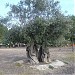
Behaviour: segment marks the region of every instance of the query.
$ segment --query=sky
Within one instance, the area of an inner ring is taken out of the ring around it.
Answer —
[[[75,0],[57,0],[60,1],[61,11],[66,15],[75,15]],[[6,3],[12,4],[16,4],[21,0],[0,0],[0,16],[1,16],[5,17],[7,14],[7,13],[10,9],[5,7]],[[66,11],[66,12],[65,13],[65,11]]]

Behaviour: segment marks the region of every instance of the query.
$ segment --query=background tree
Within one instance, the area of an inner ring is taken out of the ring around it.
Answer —
[[[75,42],[75,16],[70,16],[70,18],[72,21],[72,27],[70,31],[70,35],[69,33],[70,37],[69,36],[71,43],[72,47],[72,51],[74,51],[74,47],[73,46]]]
[[[5,36],[8,30],[7,27],[0,23],[0,43],[3,43],[4,39]]]
[[[24,37],[22,33],[22,28],[19,26],[16,25],[14,26],[10,29],[8,31],[6,38],[9,44],[11,45],[12,44],[13,45],[18,44],[19,46],[20,43],[24,43]],[[20,31],[21,29],[21,33]]]

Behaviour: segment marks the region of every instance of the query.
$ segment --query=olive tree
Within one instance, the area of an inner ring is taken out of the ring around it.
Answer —
[[[20,25],[20,27],[22,27],[23,28],[22,33],[23,31],[24,41],[28,44],[27,49],[27,54],[29,58],[33,58],[32,57],[34,53],[37,58],[39,62],[44,62],[45,56],[48,62],[50,57],[48,46],[51,44],[53,44],[53,45],[57,43],[60,39],[61,42],[60,38],[62,38],[60,37],[64,38],[65,33],[69,32],[69,29],[70,25],[68,19],[67,21],[67,17],[66,17],[61,13],[59,3],[58,1],[50,0],[22,0],[16,5],[9,5],[11,9],[11,11],[9,11],[9,16],[14,19],[14,18],[18,20]]]

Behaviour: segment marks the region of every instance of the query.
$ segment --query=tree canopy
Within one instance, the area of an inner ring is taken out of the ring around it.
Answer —
[[[65,36],[64,38],[65,34],[67,34],[68,33],[71,27],[70,26],[71,23],[70,22],[69,18],[65,16],[61,12],[60,6],[58,1],[50,0],[23,0],[22,2],[22,0],[16,5],[9,5],[11,9],[9,12],[9,15],[12,19],[13,17],[16,18],[20,23],[21,28],[22,26],[24,33],[23,31],[24,35],[22,36],[26,39],[25,40],[29,39],[27,40],[31,39],[30,40],[34,39],[37,43],[42,43],[40,42],[45,41],[47,42],[48,40],[48,43],[54,43],[52,44],[59,43],[63,43],[61,42],[65,41]],[[61,38],[62,38],[62,40],[58,40]],[[25,38],[25,36],[27,37],[29,38]]]

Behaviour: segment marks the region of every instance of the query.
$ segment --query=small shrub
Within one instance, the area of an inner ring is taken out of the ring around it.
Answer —
[[[54,69],[54,67],[50,65],[49,66],[50,69]]]
[[[68,64],[68,62],[64,61],[65,64]]]

